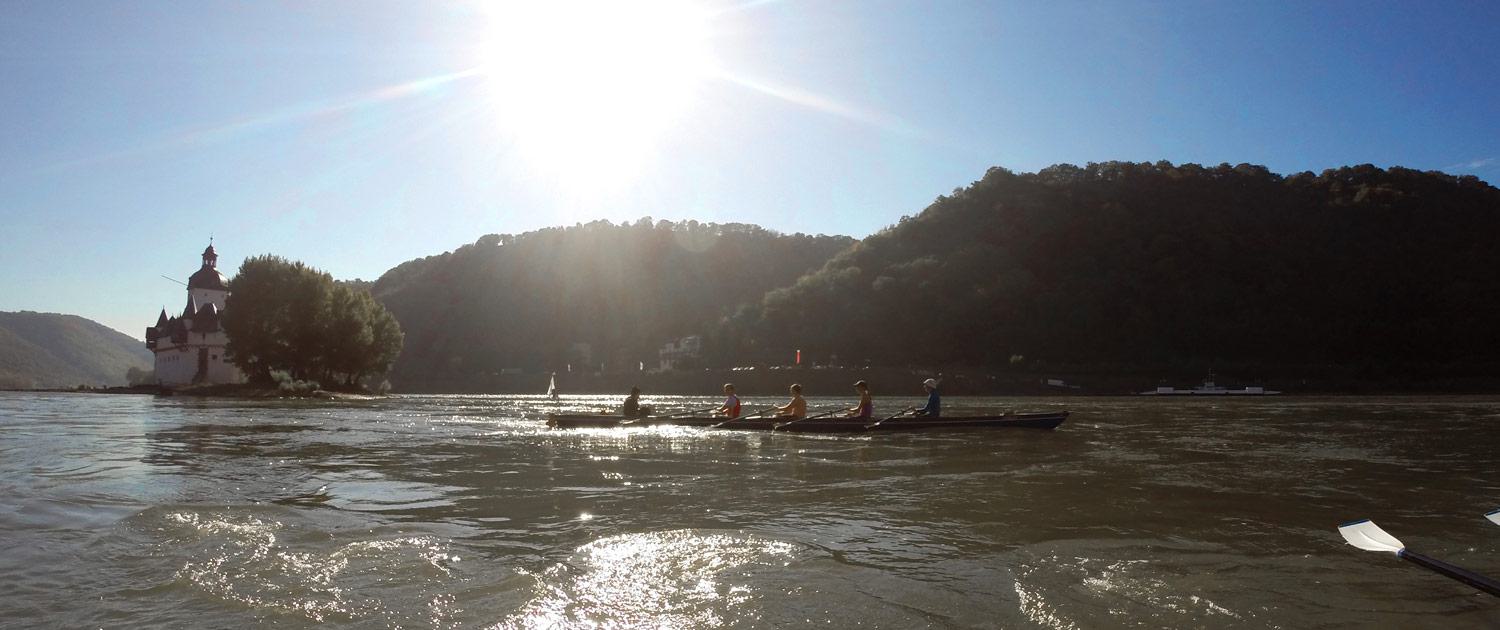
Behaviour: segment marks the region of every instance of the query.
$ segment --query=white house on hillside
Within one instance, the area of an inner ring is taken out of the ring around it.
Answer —
[[[693,335],[674,340],[662,346],[658,352],[660,369],[664,371],[678,369],[684,364],[700,357],[702,350],[702,337],[697,335]]]
[[[220,325],[220,317],[224,310],[228,293],[225,277],[216,269],[217,255],[211,243],[202,253],[202,267],[189,277],[187,303],[182,315],[169,318],[164,308],[155,325],[146,329],[146,345],[155,354],[155,376],[157,384],[172,385],[237,383],[243,380],[242,374],[225,356],[227,337]]]

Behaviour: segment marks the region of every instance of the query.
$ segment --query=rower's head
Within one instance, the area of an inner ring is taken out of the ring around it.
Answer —
[[[856,389],[862,392],[868,391],[868,386],[867,382],[863,380],[859,380],[853,385]]]
[[[735,386],[731,383],[727,383],[723,385],[723,391],[727,394],[732,394],[736,391]]]
[[[802,386],[799,384],[792,384],[790,388],[791,393],[800,395],[802,392]]]
[[[930,378],[923,381],[923,387],[929,391],[933,391],[937,389],[937,380]]]
[[[630,393],[632,396],[636,396],[640,394],[640,389],[637,387],[632,387]]]

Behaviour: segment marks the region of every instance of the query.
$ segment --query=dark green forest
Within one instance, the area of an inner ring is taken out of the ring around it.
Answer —
[[[408,339],[392,378],[402,389],[519,369],[531,373],[571,364],[616,371],[654,365],[657,347],[679,336],[702,334],[705,368],[790,363],[797,348],[807,362],[846,365],[1139,375],[1147,385],[1160,376],[1200,376],[1213,369],[1270,380],[1336,373],[1346,379],[1372,373],[1392,383],[1406,376],[1500,376],[1500,250],[1490,242],[1500,231],[1500,191],[1475,177],[1364,165],[1282,176],[1260,166],[1109,162],[1018,173],[999,168],[863,241],[831,236],[785,235],[753,226],[640,221],[622,226],[601,222],[516,235],[488,235],[453,252],[405,263],[384,274],[370,290],[399,319]]]
[[[381,276],[371,292],[395,314],[406,334],[406,346],[391,377],[398,386],[492,374],[511,369],[563,369],[568,364],[613,370],[656,365],[658,347],[678,337],[707,333],[744,305],[758,302],[767,291],[790,284],[854,243],[852,238],[837,236],[786,235],[749,225],[643,220],[618,226],[604,221],[515,235],[488,235],[453,252],[404,263]]]
[[[1227,367],[1269,375],[1292,367],[1327,366],[1392,373],[1495,374],[1500,363],[1500,249],[1493,242],[1500,229],[1500,191],[1473,177],[1366,165],[1281,176],[1260,166],[1109,162],[1080,167],[1060,164],[1029,175],[993,167],[983,178],[837,255],[823,268],[767,295],[718,331],[715,356],[770,359],[799,347],[816,361],[835,354],[847,363],[1108,368],[1124,372],[1156,371],[1174,366]]]

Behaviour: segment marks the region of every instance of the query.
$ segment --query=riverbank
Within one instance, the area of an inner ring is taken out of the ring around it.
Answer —
[[[294,398],[340,400],[371,400],[388,397],[362,388],[343,388],[337,389],[273,387],[250,384],[222,384],[191,386],[176,388],[163,388],[167,391],[163,395],[178,396],[236,398]]]
[[[593,373],[563,371],[556,374],[556,383],[561,394],[622,395],[637,386],[649,395],[718,395],[724,383],[734,383],[742,396],[781,396],[792,383],[802,384],[807,396],[850,394],[854,382],[865,379],[878,395],[920,395],[926,378],[939,378],[946,396],[1129,396],[1167,386],[1188,390],[1199,385],[1211,370],[1187,367],[1170,374],[1155,375],[1135,370],[1068,368],[1044,371],[973,368],[922,369],[911,367],[841,368],[776,366],[750,369],[719,369]],[[1422,372],[1423,376],[1336,366],[1286,369],[1291,376],[1263,377],[1258,370],[1214,370],[1215,384],[1231,390],[1255,386],[1287,395],[1352,396],[1406,395],[1500,395],[1500,376]],[[270,387],[241,384],[166,388],[160,386],[49,388],[2,390],[59,393],[140,394],[240,398],[289,398],[365,400],[389,395],[363,390]],[[494,374],[451,377],[393,378],[396,394],[477,394],[534,395],[547,393],[552,374],[539,371],[522,374]]]
[[[111,394],[228,398],[251,399],[293,399],[358,400],[375,400],[391,396],[360,389],[340,389],[336,390],[314,389],[292,389],[246,384],[220,384],[176,387],[155,385],[96,387],[12,389],[0,391],[10,391],[40,393]]]
[[[1132,396],[1165,385],[1187,390],[1199,385],[1211,370],[1187,368],[1171,373],[1152,374],[1139,371],[1102,369],[1010,370],[975,368],[845,368],[761,367],[753,369],[709,369],[693,371],[637,371],[606,373],[558,372],[555,381],[562,394],[622,394],[634,386],[653,394],[692,395],[717,394],[725,383],[734,383],[742,396],[783,395],[792,383],[802,384],[807,395],[842,395],[852,391],[853,382],[864,379],[880,395],[922,394],[921,381],[938,377],[946,395],[1003,396]],[[1287,370],[1291,376],[1264,377],[1259,371],[1215,371],[1216,385],[1234,390],[1253,385],[1291,395],[1463,395],[1500,393],[1500,377],[1447,374],[1420,376],[1328,366]],[[547,391],[552,374],[542,372],[522,374],[494,374],[459,377],[393,378],[396,392],[404,394],[541,394]]]

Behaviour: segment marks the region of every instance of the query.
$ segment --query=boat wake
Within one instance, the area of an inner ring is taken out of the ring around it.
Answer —
[[[1195,545],[1161,541],[1142,541],[1142,545],[1121,544],[1117,541],[1074,540],[1039,546],[1021,552],[1023,557],[1016,569],[1015,590],[1022,616],[1042,627],[1063,630],[1137,624],[1154,627],[1173,627],[1176,621],[1217,619],[1214,624],[1236,626],[1250,619],[1208,598],[1219,585],[1203,577],[1232,567],[1220,550],[1207,545]],[[1147,559],[1159,554],[1147,553],[1148,549],[1171,548],[1182,557],[1194,560],[1170,567]]]
[[[216,510],[154,508],[137,516],[135,526],[156,530],[158,548],[163,554],[184,558],[174,577],[178,584],[220,600],[275,616],[286,615],[318,622],[378,619],[390,625],[444,626],[453,623],[453,597],[445,593],[462,580],[456,571],[461,559],[444,540],[428,535],[412,535],[378,529],[343,532],[313,531],[284,523],[276,510],[241,507]],[[357,538],[328,545],[329,538]],[[426,601],[410,601],[414,595]]]

